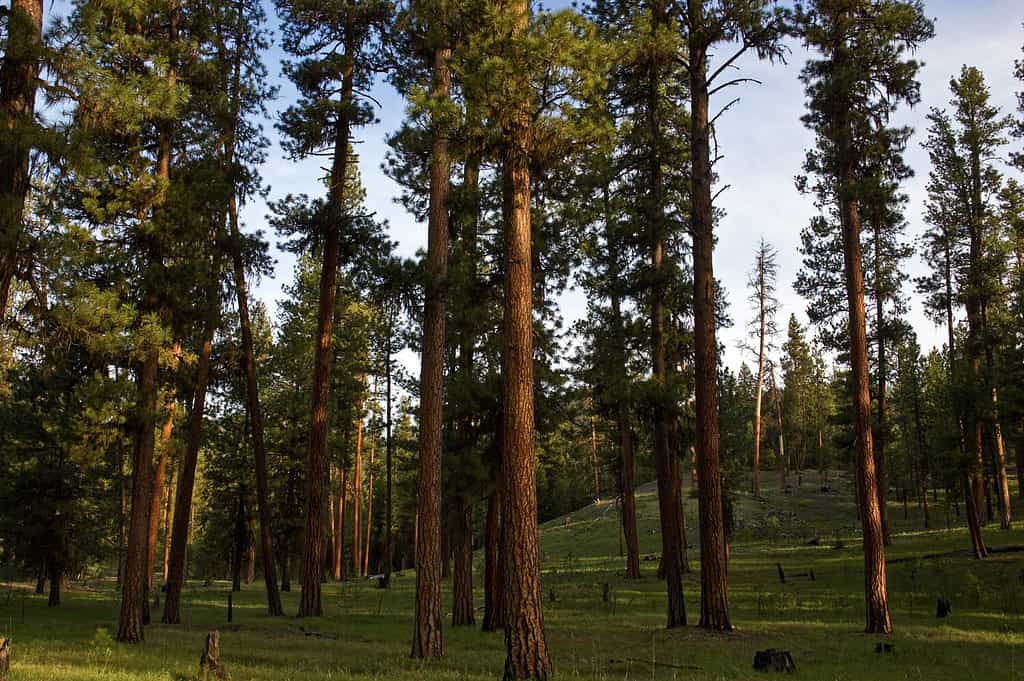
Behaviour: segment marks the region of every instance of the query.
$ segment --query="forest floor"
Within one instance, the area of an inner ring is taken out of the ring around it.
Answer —
[[[659,544],[656,499],[651,485],[642,486],[638,499],[643,579],[629,582],[622,577],[617,506],[605,500],[541,526],[545,624],[556,679],[764,679],[751,668],[755,650],[769,648],[790,650],[798,670],[789,679],[886,681],[890,679],[1024,681],[1024,552],[999,553],[980,563],[959,552],[969,547],[966,532],[940,501],[932,507],[932,530],[924,531],[920,509],[890,502],[893,542],[887,554],[890,600],[895,628],[893,654],[875,653],[879,637],[863,635],[862,561],[851,479],[833,475],[826,487],[815,472],[785,494],[772,474],[766,475],[763,501],[741,494],[734,507],[738,527],[731,546],[729,593],[734,633],[710,635],[694,626],[699,618],[699,560],[693,548],[684,582],[690,627],[666,631],[664,586],[655,576]],[[149,625],[143,645],[122,645],[112,641],[119,604],[112,583],[74,584],[59,608],[46,608],[46,597],[30,595],[28,585],[6,585],[0,592],[0,634],[13,638],[11,681],[194,680],[206,631],[220,630],[222,658],[233,681],[500,679],[504,658],[504,637],[470,628],[445,628],[446,658],[429,662],[410,659],[414,574],[397,575],[390,590],[380,590],[364,580],[324,585],[324,618],[265,617],[259,579],[234,598],[234,622],[225,622],[229,583],[189,583],[184,597],[183,626]],[[1024,545],[1024,521],[1007,533],[990,523],[984,532],[990,547]],[[685,509],[689,544],[697,545],[696,501],[686,487]],[[936,598],[949,598],[953,614],[936,619]],[[296,612],[298,592],[284,593],[285,612]],[[480,557],[475,566],[478,603],[482,603]],[[780,583],[777,564],[788,573],[786,584]],[[795,575],[813,570],[815,580]]]

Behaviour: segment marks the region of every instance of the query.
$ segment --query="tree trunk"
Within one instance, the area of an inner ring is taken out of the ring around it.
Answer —
[[[166,488],[163,515],[163,527],[164,531],[163,542],[163,558],[162,581],[165,586],[169,575],[169,559],[172,528],[171,524],[172,502],[174,494],[174,487],[173,482],[169,482],[165,487]]]
[[[153,477],[148,518],[145,602],[143,612],[143,624],[149,624],[150,620],[149,603],[148,599],[153,590],[153,578],[162,506],[164,497],[168,460],[168,452],[171,446],[176,403],[172,397],[165,405],[166,418],[161,429],[160,441],[161,445],[156,465],[152,472]],[[174,342],[174,360],[172,370],[176,368],[181,352],[180,342]]]
[[[876,317],[875,321],[878,347],[877,402],[877,438],[873,441],[875,466],[877,477],[877,488],[883,544],[888,547],[891,541],[889,527],[887,505],[889,484],[888,465],[886,455],[887,433],[887,379],[888,369],[884,309],[884,299],[881,289],[881,219],[876,217],[874,224],[875,307]]]
[[[686,626],[686,616],[682,585],[681,556],[682,548],[679,543],[677,483],[673,470],[670,440],[671,423],[670,400],[667,390],[667,352],[665,336],[667,283],[663,264],[666,233],[664,210],[662,152],[662,124],[660,116],[661,80],[661,64],[652,62],[649,67],[646,86],[646,126],[651,142],[647,162],[650,175],[650,189],[647,211],[651,234],[651,348],[654,378],[659,390],[653,405],[654,435],[653,447],[658,489],[659,514],[662,544],[661,571],[666,582],[667,602],[667,628]],[[658,31],[665,21],[664,7],[656,7],[652,21],[652,31]]]
[[[502,387],[503,429],[502,464],[505,493],[506,548],[516,547],[502,556],[506,566],[506,644],[505,681],[524,679],[546,680],[552,670],[545,638],[541,597],[534,442],[533,291],[532,282],[530,176],[529,166],[533,140],[531,104],[524,99],[509,116],[504,131],[504,165],[510,189],[510,219],[504,226],[505,283],[504,290],[504,362]],[[529,24],[530,0],[509,0],[507,7],[512,22],[511,39],[516,42]],[[525,73],[519,71],[511,87],[523,98],[528,91]]]
[[[219,308],[215,291],[211,290],[205,328],[198,358],[192,405],[187,426],[187,443],[177,485],[166,582],[167,590],[162,619],[163,624],[180,624],[180,599],[185,577],[185,562],[198,456],[202,441],[203,422],[210,367],[213,337],[218,324]]]
[[[591,432],[591,456],[593,473],[594,495],[594,502],[600,501],[599,462],[597,448],[596,425],[596,418],[592,414],[590,418]]]
[[[435,119],[430,164],[430,192],[421,379],[420,430],[420,450],[417,501],[419,524],[416,551],[416,600],[412,656],[418,658],[440,658],[443,654],[441,603],[441,471],[445,328],[445,308],[448,253],[448,201],[450,170],[447,130]],[[452,78],[448,63],[452,50],[442,47],[434,51],[432,95],[439,101],[448,101]]]
[[[864,275],[860,236],[860,220],[856,201],[851,197],[844,196],[841,206],[846,282],[849,314],[850,360],[852,378],[856,441],[855,446],[858,480],[858,501],[863,531],[863,545],[865,572],[866,633],[891,633],[892,629],[887,593],[884,540],[873,446],[864,298]],[[839,178],[841,191],[849,192],[851,172],[844,170],[845,174]]]
[[[374,492],[373,469],[375,450],[376,434],[371,441],[370,454],[368,470],[367,497],[366,522],[364,537],[364,549],[362,553],[363,558],[362,573],[363,577],[369,575],[371,540],[373,517],[373,500]]]
[[[453,600],[452,621],[453,626],[471,626],[475,624],[475,616],[473,594],[473,504],[464,497],[460,496],[455,499],[455,507],[451,516],[454,541]]]
[[[59,560],[55,557],[51,557],[47,562],[47,570],[50,588],[47,607],[59,607],[61,599],[61,584],[64,577],[64,573],[63,568]]]
[[[7,39],[0,67],[0,111],[3,139],[0,149],[0,326],[4,323],[10,300],[10,290],[18,262],[18,256],[23,229],[24,208],[30,187],[30,160],[32,141],[37,138],[29,132],[33,124],[38,77],[42,48],[42,23],[44,4],[42,0],[11,0],[7,24]]]
[[[152,463],[155,441],[154,437],[157,389],[156,384],[159,360],[159,348],[148,348],[139,374],[138,400],[136,405],[132,480],[132,501],[129,525],[117,640],[123,642],[134,643],[143,641],[143,609],[146,596],[146,579],[148,519],[152,489]]]
[[[708,116],[709,95],[707,79],[707,55],[699,34],[690,32],[691,143],[691,178],[694,287],[694,344],[696,428],[696,447],[698,463],[700,537],[701,547],[701,627],[714,630],[731,630],[727,594],[726,551],[719,456],[718,379],[715,307],[715,281],[713,272],[714,222],[711,191],[710,134]],[[705,26],[704,0],[688,0],[689,26]]]
[[[763,392],[765,353],[765,316],[763,292],[759,292],[759,335],[758,365],[755,386],[755,411],[753,425],[754,452],[753,463],[753,485],[752,490],[755,498],[761,498],[760,479],[760,452],[762,423],[761,419]]]
[[[362,552],[360,511],[362,502],[362,449],[363,433],[362,404],[361,399],[357,407],[356,439],[352,501],[353,531],[352,551],[353,557],[353,573],[356,578],[362,575]],[[343,530],[339,529],[339,536]]]
[[[635,457],[628,405],[620,403],[618,418],[618,426],[621,456],[622,456],[620,486],[622,505],[621,509],[623,530],[626,546],[626,579],[640,579],[639,548],[635,494]]]
[[[485,526],[485,549],[484,582],[485,600],[482,630],[490,632],[496,631],[504,627],[505,620],[503,604],[504,598],[504,591],[499,569],[501,534],[501,508],[502,504],[500,492],[496,487],[489,496]]]
[[[333,576],[335,581],[341,581],[345,579],[344,556],[344,535],[347,488],[346,471],[345,467],[339,467],[340,487],[337,501],[335,523],[337,530],[336,534],[337,538],[333,546]]]
[[[327,472],[326,465],[327,408],[329,395],[337,273],[340,253],[341,224],[344,219],[344,200],[349,154],[350,121],[347,112],[338,117],[328,199],[330,215],[324,230],[322,265],[320,275],[318,317],[313,376],[313,396],[307,468],[306,512],[302,568],[303,574],[298,617],[322,616],[321,589],[324,544],[323,535],[324,485]],[[351,105],[354,88],[353,64],[348,60],[344,68],[340,105],[345,108]],[[350,60],[354,54],[352,44],[345,44],[345,54]]]
[[[387,333],[385,340],[385,436],[385,471],[386,475],[385,486],[385,574],[382,585],[389,588],[394,559],[393,528],[393,504],[392,500],[393,486],[393,451],[392,428],[392,369],[391,342],[392,320],[389,312]]]
[[[234,542],[232,554],[232,592],[241,592],[241,576],[244,556],[247,551],[247,530],[245,496],[245,488],[239,487],[233,538]]]
[[[278,590],[272,538],[272,520],[269,496],[268,468],[258,382],[255,366],[255,355],[244,265],[241,252],[241,239],[236,198],[233,194],[229,199],[228,211],[235,287],[242,339],[243,359],[246,382],[246,406],[252,433],[256,483],[256,490],[262,564],[267,600],[267,614],[273,616],[283,615],[283,608]]]

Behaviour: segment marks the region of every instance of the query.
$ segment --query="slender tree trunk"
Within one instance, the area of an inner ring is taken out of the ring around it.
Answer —
[[[783,490],[785,490],[788,475],[789,463],[786,457],[782,413],[782,408],[779,389],[775,379],[774,369],[774,365],[769,366],[770,378],[770,387],[773,397],[776,419],[776,423],[778,430],[778,440],[780,467],[780,476]]]
[[[233,538],[234,540],[232,556],[232,592],[241,592],[241,574],[244,555],[247,550],[247,539],[245,489],[239,486]]]
[[[592,414],[590,419],[591,431],[591,457],[593,473],[594,495],[595,502],[600,500],[599,463],[597,448],[596,425],[596,418]]]
[[[682,548],[679,543],[677,484],[673,472],[670,438],[671,424],[670,399],[667,393],[666,318],[667,275],[663,264],[666,234],[663,191],[661,97],[661,64],[653,61],[648,68],[646,88],[646,127],[651,141],[647,160],[650,179],[647,215],[651,237],[650,269],[651,275],[651,348],[654,379],[660,389],[654,402],[654,457],[658,489],[659,514],[662,544],[661,571],[666,582],[667,602],[667,628],[686,626],[686,615],[682,584],[681,559]],[[653,7],[652,32],[656,32],[666,21],[664,5]]]
[[[369,562],[371,546],[371,540],[373,517],[373,502],[374,490],[373,469],[375,450],[376,434],[371,441],[368,471],[367,498],[366,523],[364,537],[364,549],[362,553],[363,559],[362,574],[365,576],[369,575]]]
[[[502,613],[503,589],[499,575],[501,502],[499,490],[495,489],[488,497],[488,501],[484,535],[485,549],[484,574],[484,589],[485,595],[484,614],[482,626],[482,631],[496,631],[504,626],[504,617]]]
[[[702,36],[690,31],[691,146],[691,178],[694,287],[694,344],[696,428],[696,446],[698,462],[700,538],[701,544],[701,627],[714,630],[731,630],[727,595],[726,542],[724,529],[719,450],[718,394],[717,390],[718,372],[715,308],[715,281],[713,272],[714,224],[711,189],[710,132],[708,113],[709,98],[706,49],[702,44]],[[688,0],[689,26],[705,26],[704,0]]]
[[[48,607],[59,607],[61,599],[61,584],[64,577],[63,567],[60,562],[56,557],[50,557],[47,562],[47,571],[50,587],[48,599]]]
[[[755,386],[755,411],[753,425],[754,452],[753,463],[753,494],[755,498],[761,498],[760,479],[760,455],[762,420],[761,419],[764,378],[766,326],[763,283],[760,288],[758,298],[759,302],[758,363]],[[763,272],[760,277],[763,281]]]
[[[329,395],[337,273],[340,253],[341,224],[344,219],[344,197],[349,155],[350,119],[346,112],[338,117],[328,199],[330,215],[324,230],[322,264],[320,278],[318,318],[313,376],[313,399],[311,411],[311,426],[307,465],[306,511],[303,556],[303,574],[298,617],[322,616],[321,589],[324,543],[322,535],[326,465],[327,408]],[[352,64],[349,60],[344,69],[340,102],[343,107],[351,105],[354,89],[354,76]],[[350,60],[353,55],[353,46],[347,43],[345,53]]]
[[[504,164],[510,191],[510,219],[504,226],[505,281],[504,292],[504,359],[502,393],[503,425],[502,467],[505,486],[504,507],[506,550],[503,558],[506,568],[506,644],[505,681],[528,679],[544,681],[552,670],[545,637],[541,595],[538,537],[534,441],[533,294],[532,278],[530,154],[533,146],[532,113],[530,102],[516,102],[516,108],[509,116],[504,129]],[[508,0],[506,7],[512,20],[511,39],[518,40],[528,25],[531,11],[530,0]],[[518,73],[512,88],[524,98],[528,90],[525,73]]]
[[[345,579],[345,497],[347,496],[348,480],[346,480],[346,469],[342,466],[339,471],[339,475],[341,483],[341,489],[338,493],[338,499],[337,514],[335,524],[338,529],[337,540],[334,544],[334,582],[340,582]]]
[[[877,394],[876,398],[877,410],[877,436],[873,442],[882,535],[884,545],[889,546],[891,541],[887,507],[889,484],[888,464],[886,456],[886,449],[888,429],[887,414],[887,388],[888,364],[884,309],[884,299],[881,280],[881,218],[876,216],[874,220],[875,316],[878,349]]]
[[[152,489],[152,464],[155,441],[154,437],[157,389],[156,384],[160,351],[155,347],[147,350],[145,358],[139,372],[138,400],[136,406],[132,482],[132,501],[128,534],[117,640],[129,643],[141,642],[144,638],[143,625],[143,608],[146,597],[146,579],[148,519]]]
[[[0,67],[0,122],[3,141],[0,147],[0,326],[4,323],[10,301],[10,290],[18,263],[18,256],[23,229],[24,208],[30,187],[30,157],[34,136],[29,131],[33,121],[42,47],[42,23],[44,4],[42,0],[11,0],[7,23],[7,39]]]
[[[172,502],[174,494],[174,487],[173,482],[169,482],[166,486],[163,519],[163,526],[164,530],[163,545],[163,559],[162,580],[165,586],[169,575],[169,559],[172,528],[171,524]]]
[[[441,472],[446,293],[448,252],[448,198],[450,179],[450,164],[447,132],[435,119],[430,164],[430,195],[425,304],[424,308],[420,419],[420,450],[417,507],[419,519],[418,539],[416,547],[416,601],[412,656],[419,658],[440,658],[443,654],[441,603]],[[452,53],[449,48],[437,48],[434,54],[432,96],[446,102],[450,96],[451,78],[448,62]]]
[[[159,532],[162,505],[164,497],[168,462],[168,452],[171,446],[171,440],[176,409],[176,402],[172,395],[164,406],[166,417],[161,430],[160,440],[161,444],[157,462],[152,473],[153,477],[150,500],[150,508],[148,516],[146,566],[146,577],[145,600],[143,610],[143,624],[150,624],[150,614],[149,597],[153,592],[153,576]],[[172,365],[172,370],[176,369],[181,352],[180,342],[175,341],[173,352],[175,358]]]
[[[385,342],[385,379],[386,383],[385,392],[385,488],[385,575],[382,583],[385,588],[389,588],[394,559],[393,530],[393,505],[392,501],[393,483],[393,468],[392,413],[392,372],[391,339],[392,323],[389,311],[388,326]]]
[[[473,577],[472,573],[473,561],[473,504],[462,495],[455,499],[455,507],[452,514],[452,528],[454,539],[453,603],[452,620],[453,626],[471,626],[475,624],[475,615],[473,595]]]
[[[362,555],[361,526],[360,513],[362,502],[362,449],[363,435],[362,402],[361,399],[357,407],[356,442],[353,482],[352,508],[353,524],[353,539],[352,543],[353,563],[353,573],[356,578],[362,575]]]
[[[244,265],[241,252],[241,239],[236,198],[233,194],[229,199],[228,212],[235,286],[242,338],[243,359],[246,382],[246,405],[252,432],[256,481],[256,490],[263,575],[267,597],[267,614],[273,616],[283,615],[283,609],[278,589],[272,538],[272,520],[269,495],[268,468],[258,381],[255,366],[255,354]]]
[[[198,359],[192,403],[187,426],[187,443],[177,485],[166,583],[167,591],[162,619],[163,624],[181,624],[180,601],[185,578],[185,560],[192,509],[192,501],[199,450],[201,446],[204,412],[210,369],[213,336],[218,323],[219,312],[215,290],[210,295],[207,317]]]

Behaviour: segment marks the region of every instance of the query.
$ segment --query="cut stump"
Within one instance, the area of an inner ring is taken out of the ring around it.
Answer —
[[[219,632],[215,630],[209,632],[206,639],[205,647],[200,660],[200,674],[203,681],[208,681],[208,679],[227,679],[225,668],[220,658]]]

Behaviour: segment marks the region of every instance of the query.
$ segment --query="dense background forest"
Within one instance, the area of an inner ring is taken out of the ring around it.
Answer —
[[[846,614],[870,634],[893,635],[905,594],[945,600],[967,587],[985,612],[985,589],[1013,594],[1012,618],[995,625],[1011,647],[1023,641],[1017,604],[1024,433],[1024,15],[1010,3],[973,6],[891,0],[594,1],[546,9],[524,0],[229,0],[80,0],[69,4],[14,0],[0,11],[0,574],[0,613],[35,588],[38,622],[77,621],[60,613],[87,602],[106,623],[89,645],[159,639],[212,620],[202,594],[239,593],[239,609],[324,623],[316,638],[347,637],[327,630],[373,611],[371,585],[403,597],[395,621],[412,659],[434,659],[478,645],[445,625],[504,632],[505,679],[546,679],[565,642],[566,600],[593,581],[616,617],[616,589],[639,589],[637,632],[693,625],[726,638],[740,624],[781,614],[752,571],[823,560],[807,546],[844,552],[842,593],[864,603]],[[922,57],[948,50],[978,59],[935,66]],[[941,589],[920,581],[931,559],[944,561]],[[916,567],[890,589],[889,555]],[[594,678],[617,673],[620,660],[585,662]],[[844,614],[833,594],[804,609]],[[252,664],[252,678],[284,678],[267,662]],[[687,666],[650,662],[652,675]],[[544,613],[554,611],[550,652]]]

